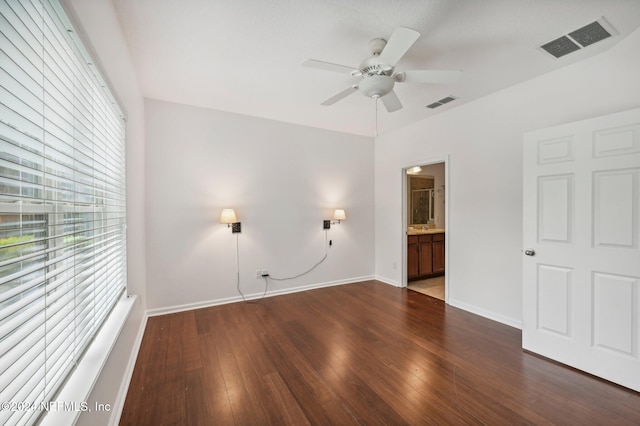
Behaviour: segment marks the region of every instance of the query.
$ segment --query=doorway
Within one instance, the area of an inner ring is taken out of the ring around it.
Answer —
[[[404,255],[403,285],[409,289],[445,301],[447,300],[447,267],[448,261],[447,250],[447,221],[448,217],[447,200],[447,158],[437,160],[421,162],[403,169],[403,250]]]

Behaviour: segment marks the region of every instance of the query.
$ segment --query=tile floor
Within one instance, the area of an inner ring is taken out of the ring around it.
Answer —
[[[408,289],[422,293],[427,295],[444,301],[445,297],[445,279],[444,275],[439,277],[431,278],[422,280],[414,281],[409,282]]]

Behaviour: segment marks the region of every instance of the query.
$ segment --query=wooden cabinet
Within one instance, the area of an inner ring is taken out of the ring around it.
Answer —
[[[409,235],[407,241],[408,241],[407,256],[407,276],[409,280],[421,279],[434,276],[443,275],[445,271],[444,252],[444,233],[433,234]]]
[[[419,277],[423,277],[431,275],[433,272],[432,257],[433,259],[432,240],[432,235],[419,235]]]
[[[409,235],[408,238],[407,263],[407,271],[408,279],[416,279],[419,275],[419,256],[418,235]]]
[[[445,233],[433,234],[433,242],[432,246],[433,258],[433,273],[437,275],[442,275],[445,271]]]

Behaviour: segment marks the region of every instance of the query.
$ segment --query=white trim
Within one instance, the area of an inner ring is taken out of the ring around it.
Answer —
[[[147,323],[148,317],[147,313],[145,312],[139,327],[135,342],[128,361],[121,383],[118,393],[115,398],[111,416],[108,423],[111,426],[117,426],[120,421],[126,398],[132,377]]]
[[[243,301],[240,295],[231,297],[204,301],[187,304],[177,305],[147,310],[146,314],[149,317],[162,315],[198,309],[208,307],[238,302]],[[269,297],[305,291],[314,289],[354,283],[376,279],[373,275],[346,279],[303,286],[279,290],[267,291],[265,297]],[[244,295],[244,300],[253,300],[261,298],[264,293],[260,292]]]
[[[407,268],[407,203],[407,170],[417,165],[424,166],[443,163],[445,168],[444,174],[445,194],[445,253],[445,303],[449,303],[450,285],[449,276],[450,266],[450,253],[449,234],[450,220],[449,215],[450,193],[450,157],[448,153],[443,155],[420,161],[412,161],[412,163],[401,168],[401,199],[402,197],[401,230],[401,278],[400,287],[407,287],[408,283]]]
[[[53,408],[45,414],[39,424],[46,426],[52,426],[70,424],[74,424],[81,412],[95,409],[87,403],[90,394],[107,361],[124,325],[138,298],[137,295],[123,296],[120,300],[119,300],[81,359],[67,381],[55,397]],[[65,407],[56,408],[56,404],[69,404]],[[76,409],[67,409],[71,407]]]
[[[522,329],[522,321],[512,318],[504,316],[500,314],[477,307],[477,306],[468,304],[455,299],[449,299],[448,304],[452,306],[497,322],[519,329]]]
[[[397,287],[404,287],[400,284],[402,283],[397,281],[398,280],[393,280],[389,278],[383,277],[377,275],[373,278],[376,280],[384,283],[390,285]]]

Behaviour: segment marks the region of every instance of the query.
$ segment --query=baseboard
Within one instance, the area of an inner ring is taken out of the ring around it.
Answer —
[[[216,299],[179,305],[175,305],[166,307],[150,309],[146,312],[148,317],[151,317],[181,312],[214,306],[242,301],[242,296],[234,296],[228,298]],[[246,300],[251,300],[260,297],[253,294],[244,296]],[[270,296],[269,291],[265,297]]]
[[[109,421],[109,426],[116,426],[119,424],[127,394],[134,370],[140,348],[146,327],[148,316],[147,312],[145,311],[140,325],[138,331],[130,357],[122,380],[121,385],[113,405],[111,417]]]
[[[147,316],[149,317],[181,312],[214,306],[238,302],[243,301],[240,295],[226,298],[209,300],[200,302],[172,306],[147,310]],[[278,290],[268,291],[263,297],[269,297],[300,292],[314,289],[354,283],[368,280],[377,279],[373,276],[363,276],[340,280],[290,288]],[[244,300],[253,300],[261,298],[263,295],[262,291],[255,293],[244,295]]]
[[[492,320],[501,323],[518,329],[522,329],[522,324],[521,320],[518,320],[508,317],[480,308],[476,306],[465,303],[450,297],[447,303],[452,306],[469,312]]]
[[[267,292],[267,295],[272,296],[294,293],[315,289],[340,285],[346,284],[350,284],[365,281],[372,280],[376,278],[372,275],[369,276],[355,277],[347,279],[321,283],[298,287],[286,289],[278,290],[271,292]],[[262,296],[262,292],[257,295],[258,298]]]
[[[395,280],[394,280],[388,278],[376,275],[374,278],[376,280],[384,283],[390,285],[397,287],[402,287],[401,283]]]

